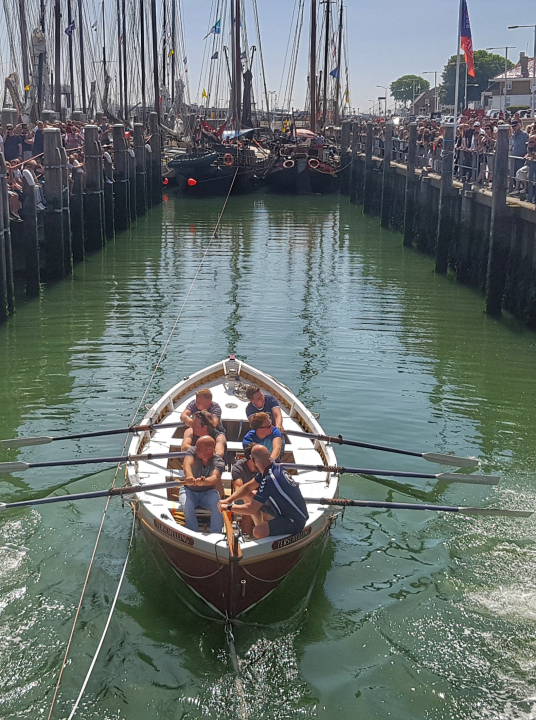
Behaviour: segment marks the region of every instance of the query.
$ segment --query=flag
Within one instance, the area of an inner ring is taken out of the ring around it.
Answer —
[[[240,58],[243,59],[247,59],[247,52],[245,51],[244,50],[241,54]]]
[[[175,49],[171,48],[168,53],[168,58],[170,58],[173,54],[174,56],[174,50]]]
[[[187,63],[187,59],[186,55],[183,59],[183,63],[185,64]]]
[[[467,64],[467,72],[471,77],[475,78],[475,73],[472,38],[469,18],[467,4],[466,0],[461,0],[460,17],[460,27],[461,47],[465,55],[465,61]]]
[[[205,89],[203,89],[202,96],[203,98],[207,98],[207,94]]]
[[[71,37],[73,32],[75,28],[75,23],[76,22],[72,21],[65,30],[65,34]]]
[[[26,92],[30,91],[30,85],[28,85],[24,87],[24,89]]]
[[[338,67],[336,67],[330,72],[330,76],[337,79],[339,78],[339,71]]]
[[[97,21],[95,21],[91,27],[91,29],[96,31],[97,29]]]
[[[211,60],[213,60],[218,59],[219,55],[219,52],[217,51],[211,56]]]
[[[346,88],[345,95],[345,100],[346,104],[350,104],[349,90],[347,89]]]
[[[216,23],[209,31],[207,34],[203,39],[206,39],[210,34],[214,34],[217,35],[221,33],[221,19],[216,22]]]

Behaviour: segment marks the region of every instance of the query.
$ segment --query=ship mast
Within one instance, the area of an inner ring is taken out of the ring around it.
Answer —
[[[83,113],[87,113],[86,95],[85,72],[84,40],[83,29],[82,0],[78,0],[78,11],[79,33],[80,57],[81,83],[82,105]]]
[[[71,0],[67,0],[68,24],[69,28],[68,43],[69,69],[70,81],[70,90],[71,112],[75,110],[75,100],[74,77],[73,43],[71,23],[72,23],[72,9]]]
[[[151,0],[151,13],[152,35],[153,65],[154,95],[154,110],[160,116],[159,88],[158,57],[157,30],[156,0]]]
[[[331,0],[325,0],[326,9],[325,16],[325,33],[324,56],[324,66],[323,89],[323,101],[322,124],[323,129],[325,129],[327,114],[327,90],[328,68],[329,43]]]
[[[317,29],[316,23],[317,17],[317,9],[316,0],[311,0],[311,16],[310,39],[310,69],[309,73],[310,105],[310,129],[312,132],[316,132],[316,107],[317,103],[316,96],[316,47],[317,37],[316,39]]]
[[[340,120],[340,93],[341,85],[340,81],[341,75],[341,61],[342,41],[343,19],[343,4],[341,0],[339,23],[338,52],[337,61],[337,71],[335,101],[335,124],[338,125]]]
[[[231,0],[232,49],[232,86],[231,90],[232,104],[232,110],[234,118],[235,129],[238,133],[240,127],[241,91],[241,78],[242,74],[241,53],[241,39],[240,35],[241,27],[241,15],[240,0]]]
[[[146,95],[145,72],[146,68],[145,51],[145,23],[144,0],[140,0],[140,33],[141,55],[141,81],[142,103],[142,123],[145,123],[146,119]]]
[[[61,11],[60,0],[55,0],[55,67],[54,74],[55,96],[55,110],[58,114],[58,117],[61,118],[61,79],[60,75],[61,71],[61,47],[60,43],[61,35]]]

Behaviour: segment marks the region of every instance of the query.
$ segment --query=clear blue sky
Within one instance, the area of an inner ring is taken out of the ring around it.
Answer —
[[[352,107],[368,109],[371,100],[384,93],[375,85],[388,85],[403,74],[420,74],[424,71],[442,70],[447,59],[456,52],[458,0],[442,0],[436,3],[429,0],[406,0],[402,3],[391,0],[346,0],[348,23],[351,94]],[[475,49],[509,45],[517,47],[508,53],[516,61],[520,51],[527,51],[532,57],[534,30],[507,30],[508,25],[536,23],[536,0],[467,0]],[[294,4],[294,0],[257,0],[260,20],[268,90],[278,90]],[[185,29],[192,97],[195,97],[203,53],[203,38],[207,30],[213,0],[183,0]],[[306,8],[294,96],[294,107],[303,108],[305,98],[308,54],[307,39],[309,28],[309,0],[305,0]],[[248,19],[248,31],[252,36],[253,26],[250,12]],[[433,76],[426,76],[433,83]]]

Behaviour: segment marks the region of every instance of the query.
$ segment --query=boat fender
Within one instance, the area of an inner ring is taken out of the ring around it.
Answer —
[[[318,159],[316,158],[311,158],[308,160],[308,164],[311,169],[315,169],[319,167],[320,163]]]
[[[224,157],[224,161],[225,165],[230,167],[231,166],[234,164],[234,160],[233,156],[229,153],[226,153]]]
[[[292,159],[288,159],[284,161],[283,166],[284,168],[289,169],[294,167],[295,165],[295,161]]]

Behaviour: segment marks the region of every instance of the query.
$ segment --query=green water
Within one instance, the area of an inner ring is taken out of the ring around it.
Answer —
[[[76,716],[90,720],[209,718],[357,718],[438,719],[531,718],[536,702],[536,521],[349,509],[333,531],[307,611],[291,623],[265,628],[239,627],[236,640],[243,667],[243,693],[240,700],[221,627],[205,623],[185,608],[138,536],[110,630]],[[434,276],[432,260],[402,247],[400,235],[378,231],[378,223],[336,197],[290,198],[261,195],[232,199],[146,400],[150,403],[179,379],[231,352],[278,377],[317,413],[326,432],[423,451],[436,450],[481,456],[484,471],[501,473],[499,488],[341,478],[342,497],[536,508],[534,473],[536,422],[535,386],[536,336],[509,319],[497,321],[484,316],[482,297],[448,278]],[[74,278],[45,289],[40,300],[19,305],[16,315],[0,331],[0,438],[118,427],[130,422],[200,262],[223,201],[177,201],[171,195],[162,207],[75,270]],[[104,506],[102,499],[4,513],[0,519],[0,718],[46,718]],[[113,500],[89,583],[53,718],[68,718],[101,635],[125,558],[131,525],[130,511]],[[0,497],[4,501],[108,487],[114,471],[90,466],[0,475]],[[1,459],[35,461],[120,453],[122,437],[4,451]],[[345,447],[337,453],[341,464],[439,473],[443,468],[418,460]]]

